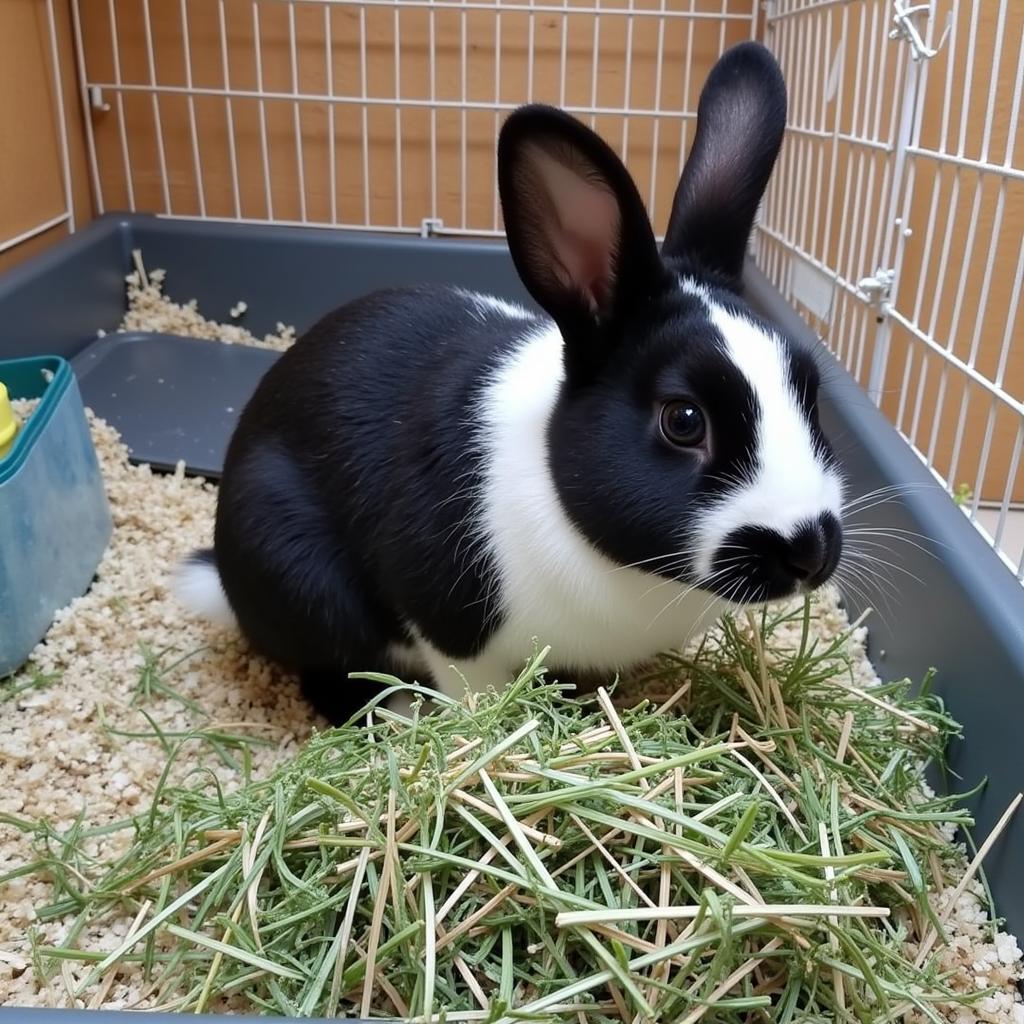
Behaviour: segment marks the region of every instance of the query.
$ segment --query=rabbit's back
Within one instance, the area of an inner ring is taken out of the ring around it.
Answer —
[[[498,594],[494,569],[478,527],[486,456],[479,414],[494,374],[544,324],[526,311],[493,298],[452,288],[395,290],[376,293],[326,316],[274,364],[244,411],[226,458],[218,505],[215,545],[221,578],[233,606],[259,604],[262,637],[274,631],[262,606],[260,580],[302,575],[311,580],[319,577],[318,565],[338,563],[334,575],[360,590],[389,643],[407,639],[407,621],[422,622],[451,654],[467,655],[476,649],[495,612],[485,596]],[[283,635],[280,646],[293,646]]]
[[[327,486],[337,481],[346,488],[357,484],[364,459],[383,458],[402,461],[407,454],[460,433],[466,425],[466,411],[474,405],[491,372],[537,320],[528,312],[503,301],[453,288],[380,290],[322,317],[267,373],[244,411],[228,452],[225,476],[229,475],[238,456],[258,444],[273,440],[314,471],[331,463],[331,472],[324,475]]]

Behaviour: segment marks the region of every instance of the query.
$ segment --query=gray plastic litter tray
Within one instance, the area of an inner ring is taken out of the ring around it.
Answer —
[[[282,321],[301,332],[327,311],[374,288],[399,284],[452,282],[527,303],[503,244],[382,236],[328,230],[220,224],[113,215],[102,218],[56,248],[0,277],[0,358],[46,353],[71,358],[86,402],[121,428],[137,460],[170,466],[183,457],[194,471],[215,476],[238,411],[274,353],[139,333],[97,340],[97,330],[114,331],[125,309],[125,275],[131,271],[131,249],[140,248],[147,268],[167,270],[166,292],[178,302],[196,298],[203,315],[226,322],[239,299],[249,304],[241,324],[260,336]],[[866,597],[886,613],[870,619],[869,653],[883,677],[921,679],[932,665],[940,670],[935,687],[964,728],[967,740],[951,750],[952,788],[965,791],[986,777],[989,785],[971,802],[978,837],[986,834],[1024,783],[1020,739],[1024,723],[1024,590],[843,368],[833,361],[759,271],[748,268],[748,297],[759,310],[816,349],[828,366],[822,395],[822,421],[838,447],[853,495],[892,485],[909,488],[906,498],[868,510],[862,523],[915,531],[932,539],[930,554],[904,545],[902,562],[921,582],[898,575],[899,601],[877,590]],[[1016,935],[1024,931],[1024,823],[1018,816],[985,862],[997,905]],[[39,1024],[114,1024],[110,1013],[0,1009],[0,1020]]]
[[[270,350],[216,343],[197,339],[132,332],[110,335],[92,343],[72,360],[84,402],[116,428],[130,447],[133,459],[161,469],[172,469],[183,460],[191,473],[217,479],[220,474],[228,442],[241,410],[261,378],[280,353]]]

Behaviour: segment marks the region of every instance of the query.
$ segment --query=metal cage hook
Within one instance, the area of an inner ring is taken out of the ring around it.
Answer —
[[[924,3],[909,5],[903,0],[893,0],[893,21],[896,27],[890,31],[889,38],[894,39],[902,38],[910,44],[913,60],[918,61],[922,59],[929,60],[935,57],[941,50],[947,40],[951,30],[951,19],[947,17],[947,23],[937,46],[932,48],[926,44],[914,20],[920,14],[931,15],[931,3]]]

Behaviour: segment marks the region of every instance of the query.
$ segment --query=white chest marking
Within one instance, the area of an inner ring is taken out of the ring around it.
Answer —
[[[664,650],[682,645],[697,629],[710,625],[723,605],[717,598],[634,568],[623,568],[596,551],[569,520],[558,499],[547,461],[547,426],[562,380],[562,338],[553,326],[543,325],[497,373],[480,408],[483,424],[481,441],[487,451],[483,514],[477,527],[483,532],[499,573],[503,622],[478,659],[456,666],[472,690],[502,685],[517,672],[531,655],[533,640],[552,646],[549,663],[565,667],[616,672]],[[449,659],[420,641],[418,645],[440,686],[461,693],[462,680],[449,669]]]

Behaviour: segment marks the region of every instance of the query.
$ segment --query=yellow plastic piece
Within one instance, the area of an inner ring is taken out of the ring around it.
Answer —
[[[12,448],[19,426],[19,422],[15,415],[10,402],[6,386],[0,381],[0,459],[4,458]]]

